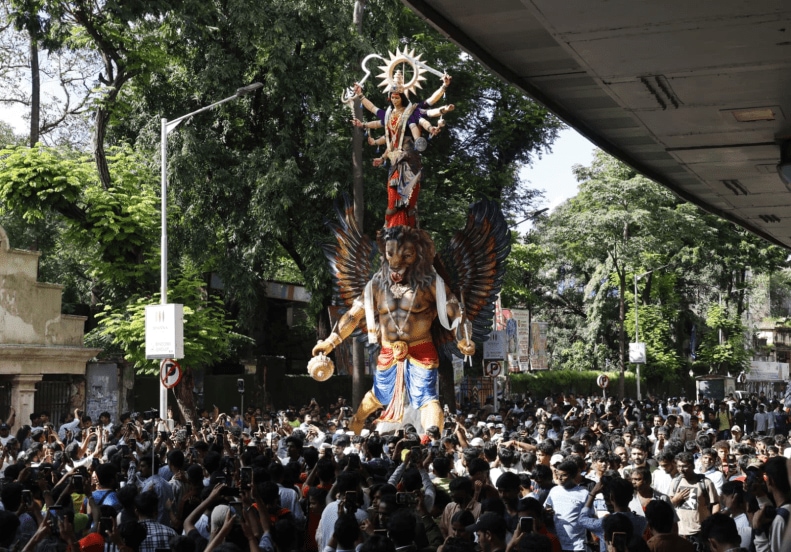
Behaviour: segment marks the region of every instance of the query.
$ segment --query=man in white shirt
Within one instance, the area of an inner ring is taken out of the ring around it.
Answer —
[[[768,435],[769,426],[771,415],[766,412],[764,404],[758,404],[758,411],[754,415],[754,427],[755,431],[761,435]],[[773,429],[773,423],[772,426]]]
[[[316,533],[316,539],[318,550],[323,551],[328,544],[333,534],[335,525],[338,518],[339,504],[343,504],[346,513],[353,513],[360,524],[368,518],[366,511],[362,508],[362,496],[358,495],[359,479],[357,473],[344,471],[339,474],[336,481],[335,487],[338,492],[336,499],[324,508]]]

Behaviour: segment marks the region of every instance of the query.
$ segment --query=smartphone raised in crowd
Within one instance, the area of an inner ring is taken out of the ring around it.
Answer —
[[[534,518],[530,517],[520,517],[519,523],[520,525],[520,531],[523,533],[529,533],[534,531]]]
[[[252,481],[252,467],[242,467],[240,470],[240,488],[244,490],[250,489]]]

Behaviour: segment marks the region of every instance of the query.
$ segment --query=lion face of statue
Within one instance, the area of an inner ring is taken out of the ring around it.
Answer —
[[[400,243],[395,239],[385,242],[385,256],[390,268],[390,279],[395,283],[399,283],[403,280],[405,275],[415,262],[416,258],[416,249],[414,244],[410,241]]]
[[[435,254],[434,244],[428,234],[424,230],[403,226],[398,226],[385,229],[378,234],[377,238],[379,250],[384,252],[382,266],[376,277],[380,284],[389,284],[403,282],[413,288],[432,285],[434,277],[434,270],[432,265]]]

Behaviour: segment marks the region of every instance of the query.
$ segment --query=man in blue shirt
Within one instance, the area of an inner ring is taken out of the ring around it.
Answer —
[[[565,460],[556,467],[556,476],[559,484],[551,489],[545,503],[546,508],[551,509],[555,522],[556,531],[562,551],[583,551],[586,547],[586,531],[579,520],[589,492],[575,483],[575,479],[578,473],[577,464],[572,460]]]

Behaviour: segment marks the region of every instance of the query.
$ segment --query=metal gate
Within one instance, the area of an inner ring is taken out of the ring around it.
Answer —
[[[69,381],[41,381],[36,384],[36,390],[34,402],[34,411],[38,413],[45,411],[49,412],[50,419],[57,428],[61,422],[63,415],[70,411],[71,400],[70,385]]]
[[[11,405],[12,391],[12,385],[11,381],[0,381],[0,420],[6,421],[9,415]]]
[[[488,377],[465,377],[460,384],[460,404],[464,405],[467,404],[476,406],[480,408],[484,406],[488,397],[493,399],[494,391],[493,379]],[[498,380],[498,391],[501,397],[508,397],[510,393],[509,378],[502,378]]]

